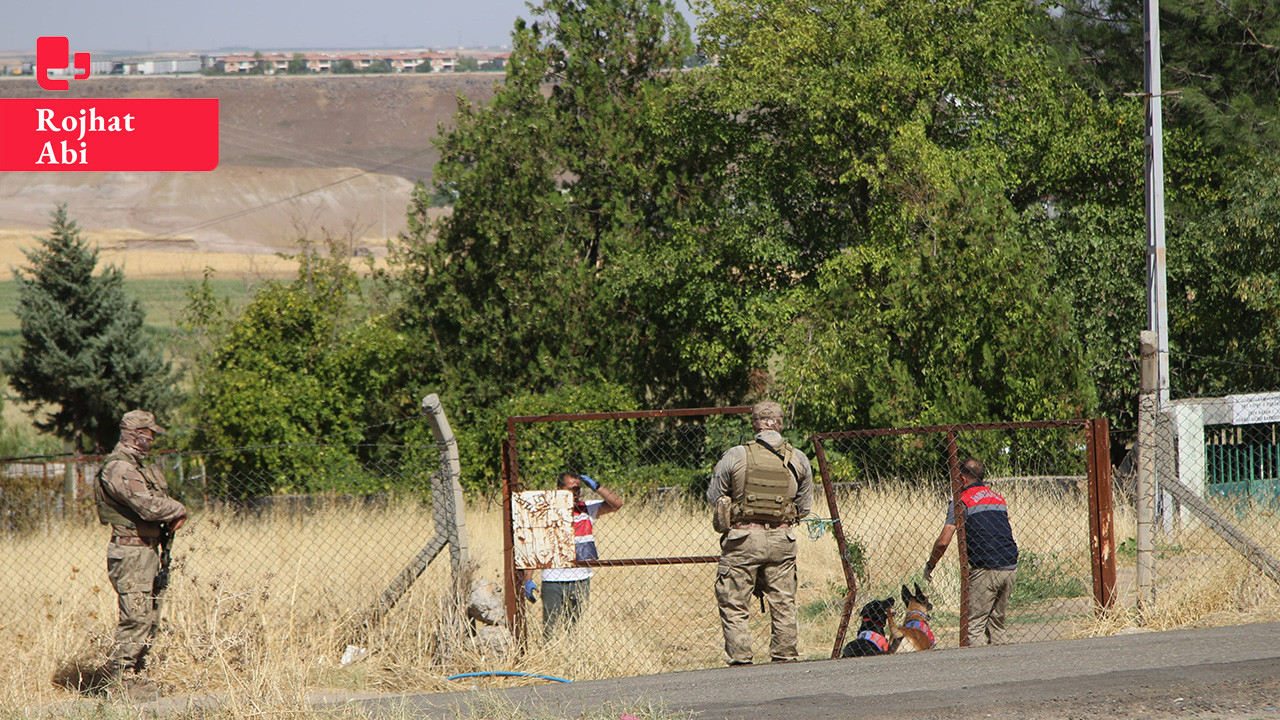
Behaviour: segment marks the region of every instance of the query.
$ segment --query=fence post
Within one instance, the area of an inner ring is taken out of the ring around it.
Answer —
[[[1109,422],[1106,418],[1092,419],[1086,428],[1087,438],[1087,457],[1092,563],[1096,610],[1101,613],[1113,604],[1116,573],[1115,557],[1113,497],[1109,445]]]
[[[955,539],[961,574],[960,600],[959,647],[968,647],[969,605],[969,575],[965,537],[964,514],[960,501],[962,489],[963,491],[958,454],[956,430],[948,430],[946,434],[948,467],[952,489],[952,506],[955,511],[956,532]]]
[[[76,468],[78,463],[76,462],[77,458],[73,457],[68,459],[64,466],[64,495],[67,500],[75,501],[77,495]]]
[[[443,513],[436,514],[437,533],[444,532],[450,548],[454,587],[458,591],[467,590],[462,586],[469,562],[469,554],[464,513],[465,503],[460,484],[461,470],[457,442],[438,396],[433,393],[423,398],[422,405],[440,450],[441,460],[437,483],[433,490],[433,504],[447,498]]]
[[[1137,602],[1140,611],[1149,607],[1154,599],[1153,570],[1153,534],[1152,530],[1156,496],[1156,453],[1155,444],[1158,391],[1156,386],[1157,362],[1158,357],[1155,331],[1145,330],[1140,332],[1140,393],[1139,397],[1137,450],[1138,457],[1137,498],[1137,557],[1136,570],[1138,590]]]
[[[512,418],[507,419],[507,436],[502,445],[503,483],[502,495],[503,507],[503,538],[504,594],[509,628],[517,643],[522,643],[525,639],[524,607],[520,600],[523,594],[521,579],[515,564],[515,554],[512,498],[520,489],[514,486],[518,481],[518,463],[516,425]]]
[[[847,585],[847,589],[844,604],[833,647],[832,660],[841,657],[843,646],[852,612],[857,600],[857,581],[851,565],[847,539],[844,533],[828,463],[821,437],[814,436],[815,457],[818,461],[828,507],[833,520],[833,531]]]
[[[439,445],[448,448],[441,452],[441,466],[432,477],[432,509],[434,524],[434,535],[384,591],[361,623],[349,637],[342,664],[348,664],[348,657],[355,658],[362,657],[365,651],[359,646],[367,641],[369,633],[391,610],[447,544],[451,546],[454,585],[457,590],[466,561],[465,524],[461,517],[463,510],[461,490],[457,478],[460,473],[455,439],[444,415],[438,396],[432,393],[423,399],[422,407]]]

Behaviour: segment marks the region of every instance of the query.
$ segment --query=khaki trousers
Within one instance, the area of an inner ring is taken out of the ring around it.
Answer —
[[[785,526],[777,529],[732,529],[721,537],[722,555],[718,564],[715,591],[721,618],[727,659],[730,664],[745,664],[753,661],[752,641],[748,625],[750,601],[757,584],[761,587],[770,606],[771,630],[770,656],[773,661],[798,661],[796,600],[797,578],[796,560],[797,546],[794,529]]]
[[[1007,605],[1013,589],[1016,575],[1016,569],[1003,570],[969,567],[969,611],[968,642],[970,646],[986,644],[1000,645],[1005,643],[1005,622]]]
[[[108,661],[115,670],[131,669],[137,671],[142,669],[151,640],[158,629],[159,616],[153,592],[155,579],[160,567],[158,548],[127,546],[109,543],[107,553],[108,576],[118,596],[118,621],[114,638],[115,642]]]

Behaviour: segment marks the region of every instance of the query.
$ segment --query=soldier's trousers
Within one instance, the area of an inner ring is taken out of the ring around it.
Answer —
[[[750,663],[753,659],[752,642],[748,626],[749,606],[755,588],[759,585],[770,605],[771,623],[770,658],[774,661],[798,660],[796,600],[797,580],[796,561],[797,545],[794,530],[789,526],[778,528],[732,529],[721,537],[722,555],[718,564],[715,591],[718,601],[727,658],[730,664]]]
[[[160,564],[158,549],[150,547],[124,546],[109,542],[107,553],[108,576],[118,596],[118,621],[114,638],[115,642],[108,660],[115,670],[141,670],[152,638],[158,629],[159,616],[153,591]]]

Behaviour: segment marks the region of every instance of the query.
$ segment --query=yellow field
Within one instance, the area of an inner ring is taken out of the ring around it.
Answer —
[[[296,275],[298,264],[277,254],[255,253],[208,252],[192,249],[194,245],[180,240],[162,243],[152,243],[135,232],[119,230],[95,230],[82,233],[90,245],[98,247],[100,262],[122,268],[128,280],[159,279],[181,279],[197,282],[202,278],[205,268],[213,268],[219,278],[249,278],[254,279],[291,278]],[[29,265],[23,251],[38,247],[38,237],[45,235],[42,231],[0,230],[0,267],[25,267]],[[381,238],[368,238],[358,242],[376,250],[386,245]],[[380,258],[377,263],[381,265],[385,262]],[[363,267],[363,260],[357,265]]]

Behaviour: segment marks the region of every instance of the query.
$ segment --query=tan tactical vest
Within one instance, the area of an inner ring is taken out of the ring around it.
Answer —
[[[109,496],[104,489],[104,473],[109,464],[116,461],[123,461],[136,467],[135,462],[129,455],[121,453],[113,453],[104,460],[97,475],[97,481],[94,487],[95,497],[100,523],[106,525],[115,525],[135,529],[140,525],[151,527],[156,525],[142,520],[132,509]],[[154,482],[143,469],[144,479],[153,486]]]
[[[784,443],[781,456],[758,441],[744,446],[747,452],[746,473],[743,496],[734,502],[732,517],[734,521],[777,522],[790,522],[796,519],[797,511],[791,486],[797,480],[791,466],[793,447]]]

